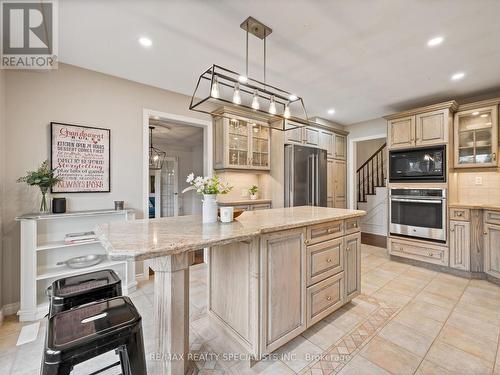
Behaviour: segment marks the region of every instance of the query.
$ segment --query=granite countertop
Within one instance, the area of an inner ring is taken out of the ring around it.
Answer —
[[[183,216],[148,220],[118,221],[103,224],[97,227],[96,233],[112,259],[130,259],[141,260],[177,254],[212,246],[247,240],[262,234],[331,221],[364,216],[366,211],[319,207],[303,206],[302,207],[280,208],[245,212],[234,221],[230,223],[221,223],[203,224],[200,216]]]
[[[273,200],[269,199],[257,199],[253,200],[249,199],[242,199],[240,200],[228,200],[226,201],[222,200],[218,200],[218,204],[224,206],[224,205],[228,206],[245,205],[266,204],[271,204]]]
[[[456,203],[449,203],[449,208],[460,208],[477,209],[498,210],[500,210],[500,205],[498,204],[486,204],[488,203],[482,204],[462,203],[454,202]]]

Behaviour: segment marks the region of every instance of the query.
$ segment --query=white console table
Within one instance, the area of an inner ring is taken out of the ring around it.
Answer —
[[[65,235],[69,233],[91,231],[95,229],[97,225],[114,221],[135,220],[134,210],[95,210],[89,211],[70,212],[63,214],[28,214],[16,218],[21,224],[21,288],[20,309],[18,313],[20,321],[31,321],[40,319],[48,313],[48,299],[45,293],[48,286],[56,279],[103,269],[112,269],[118,274],[122,281],[122,290],[124,294],[132,293],[136,288],[137,283],[135,279],[135,263],[131,261],[116,261],[107,259],[94,266],[80,269],[75,269],[64,266],[58,266],[57,263],[74,257],[92,254],[106,254],[105,250],[99,240],[85,243],[65,244],[64,239]]]

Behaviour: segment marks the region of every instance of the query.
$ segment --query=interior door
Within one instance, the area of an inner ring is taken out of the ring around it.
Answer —
[[[167,157],[163,165],[161,176],[161,200],[162,204],[161,211],[161,217],[167,217],[178,216],[179,212],[178,187],[178,161],[176,157]]]

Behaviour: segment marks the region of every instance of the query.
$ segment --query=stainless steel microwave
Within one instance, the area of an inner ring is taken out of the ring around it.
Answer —
[[[400,150],[393,150],[389,152],[389,182],[446,182],[446,146],[429,147]]]

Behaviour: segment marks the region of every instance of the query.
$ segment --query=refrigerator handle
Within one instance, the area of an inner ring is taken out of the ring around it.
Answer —
[[[316,194],[316,182],[315,178],[316,162],[315,156],[314,153],[311,157],[312,162],[311,175],[312,186],[311,197],[311,205],[315,206]]]
[[[308,167],[307,176],[308,181],[307,184],[307,190],[308,188],[307,195],[307,205],[311,205],[315,204],[313,202],[314,182],[312,178],[313,174],[314,165],[313,155],[309,155],[308,158],[307,169]]]
[[[315,176],[315,187],[316,185],[315,194],[315,206],[320,206],[320,187],[319,178],[320,180],[319,171],[319,152],[315,153],[315,172],[314,170]]]

